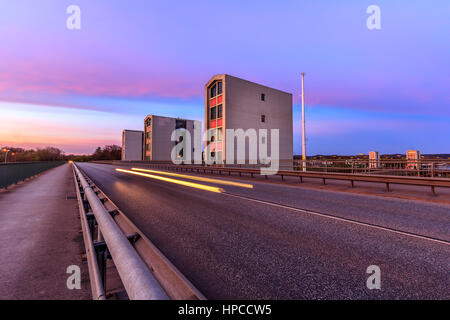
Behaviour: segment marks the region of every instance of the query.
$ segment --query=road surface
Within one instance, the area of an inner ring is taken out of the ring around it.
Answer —
[[[208,299],[450,299],[450,205],[344,193],[260,182],[255,182],[253,189],[204,183],[223,188],[226,193],[216,193],[116,171],[112,165],[79,163],[79,166],[190,280]],[[377,264],[381,271],[381,290],[368,290],[366,283],[368,278],[367,267]],[[240,181],[236,178],[210,176],[217,179]]]

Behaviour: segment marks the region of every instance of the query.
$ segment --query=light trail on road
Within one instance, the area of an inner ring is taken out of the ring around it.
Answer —
[[[195,183],[179,180],[148,174],[138,172],[134,171],[116,168],[115,170],[119,172],[127,173],[141,176],[154,179],[172,183],[181,185],[194,188],[203,190],[217,193],[221,193],[225,191],[221,188],[211,186]]]
[[[242,183],[231,181],[217,179],[201,177],[189,175],[172,173],[167,172],[163,171],[154,170],[138,168],[133,168],[130,170],[146,172],[165,175],[182,178],[193,180],[213,183],[218,184],[248,188],[252,190],[253,186],[252,184]]]

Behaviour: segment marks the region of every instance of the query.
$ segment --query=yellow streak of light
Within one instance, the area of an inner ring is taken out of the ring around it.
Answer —
[[[172,173],[162,171],[145,169],[137,168],[132,168],[132,170],[146,172],[172,176],[181,178],[185,178],[187,179],[200,181],[213,183],[225,185],[235,186],[247,188],[253,189],[253,185],[244,183],[242,183],[231,181],[216,179],[201,177],[188,175]]]
[[[225,191],[221,188],[205,185],[190,182],[164,177],[133,171],[129,170],[121,169],[116,168],[115,170],[121,172],[137,175],[154,179],[172,183],[199,189],[217,193],[221,193]]]

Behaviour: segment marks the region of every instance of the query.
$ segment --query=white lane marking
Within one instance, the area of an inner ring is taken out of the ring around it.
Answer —
[[[289,206],[275,203],[267,201],[255,199],[228,193],[229,192],[224,192],[223,195],[225,195],[242,199],[266,205],[269,205],[282,208],[300,212],[322,217],[348,223],[375,229],[390,232],[424,240],[426,240],[446,245],[450,245],[449,241],[434,238],[397,230],[368,223],[361,222],[354,220],[346,218],[338,217],[330,214],[326,214],[313,211]]]

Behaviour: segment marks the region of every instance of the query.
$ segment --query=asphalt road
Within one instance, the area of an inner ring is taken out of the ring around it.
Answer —
[[[224,186],[226,193],[214,193],[147,178],[114,171],[115,166],[96,164],[78,164],[81,168],[191,281],[208,299],[450,299],[450,206],[439,204],[343,193],[255,182],[253,189]],[[381,290],[369,290],[365,284],[369,275],[366,271],[369,265],[378,265],[381,271]],[[212,176],[216,178],[239,181],[222,177]]]

